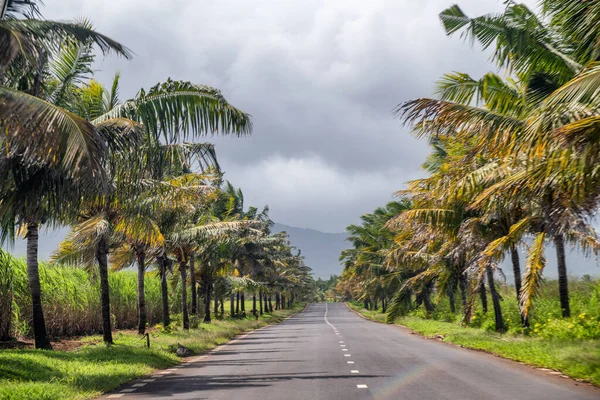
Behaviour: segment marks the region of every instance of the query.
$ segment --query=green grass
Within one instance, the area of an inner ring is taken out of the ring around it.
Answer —
[[[557,370],[571,377],[587,381],[600,386],[600,340],[568,339],[560,339],[544,337],[531,337],[512,333],[500,334],[482,329],[462,326],[455,322],[447,322],[413,316],[400,317],[395,323],[405,326],[418,333],[428,337],[443,336],[445,341],[460,345],[469,348],[483,350],[510,359],[541,367]],[[385,322],[385,314],[378,311],[370,311],[363,309],[361,305],[348,303],[350,307],[370,319],[381,322]]]
[[[123,383],[135,378],[149,374],[156,369],[165,368],[179,363],[180,359],[171,350],[179,343],[189,348],[196,354],[206,351],[226,342],[237,334],[277,322],[299,310],[299,306],[292,310],[277,311],[258,320],[251,318],[231,320],[227,319],[214,321],[210,324],[201,324],[199,328],[186,332],[178,330],[170,333],[154,330],[151,334],[151,349],[146,349],[144,340],[133,332],[120,332],[115,334],[115,345],[108,348],[102,344],[100,336],[91,336],[83,339],[88,344],[75,351],[13,350],[0,350],[0,399],[39,399],[43,400],[58,399],[88,399],[114,389]]]

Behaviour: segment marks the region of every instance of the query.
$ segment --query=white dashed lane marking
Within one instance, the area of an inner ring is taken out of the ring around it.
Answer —
[[[139,387],[143,387],[147,385],[147,383],[135,383],[137,384],[133,384],[132,387],[138,388]]]
[[[143,379],[142,382],[151,383],[149,382],[153,382],[157,379]]]
[[[327,317],[328,313],[328,307],[327,303],[325,303],[326,307],[324,317],[325,322],[332,328],[337,337],[341,339],[341,336],[338,330],[334,325],[330,323]],[[343,340],[339,340],[338,342],[343,352],[347,352],[349,351],[345,344]],[[358,389],[368,389],[368,386],[365,384],[358,384],[356,385]],[[359,370],[350,370],[351,375],[352,374],[359,374]],[[344,356],[347,357],[351,357],[351,354],[345,353]],[[347,361],[347,364],[354,364],[354,361]]]
[[[120,398],[124,396],[124,394],[113,394],[111,395],[110,395],[106,398]]]
[[[136,391],[138,389],[124,389],[119,392],[123,393],[131,393]]]

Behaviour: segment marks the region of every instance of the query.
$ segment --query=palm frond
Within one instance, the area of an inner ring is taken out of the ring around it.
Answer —
[[[100,174],[99,164],[105,148],[94,127],[85,120],[66,110],[34,96],[0,86],[0,120],[9,134],[6,141],[9,150],[21,152],[28,159],[39,160],[54,165],[60,164],[74,173],[89,172],[91,167],[92,173]]]
[[[531,217],[525,217],[511,226],[507,235],[499,238],[493,241],[487,246],[483,252],[484,255],[489,258],[495,260],[501,259],[505,253],[509,250],[511,246],[516,246],[521,241],[523,237],[530,228]]]
[[[520,296],[520,304],[523,315],[527,317],[531,308],[533,299],[536,297],[539,292],[542,280],[542,273],[546,263],[544,255],[544,249],[545,233],[541,232],[536,236],[530,248],[526,263],[526,270],[523,278]]]
[[[181,81],[168,80],[158,84],[146,93],[143,89],[136,97],[114,108],[93,122],[99,122],[105,119],[120,117],[130,118],[142,123],[155,138],[162,137],[168,144],[192,137],[210,134],[235,134],[239,136],[251,133],[252,126],[250,116],[229,104],[218,90],[207,86],[203,86]]]

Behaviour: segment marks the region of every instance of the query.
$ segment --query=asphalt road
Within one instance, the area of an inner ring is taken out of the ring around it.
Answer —
[[[184,365],[160,372],[148,378],[133,381],[106,397],[129,399],[219,399],[259,400],[334,399],[350,400],[357,399],[446,399],[553,400],[600,399],[600,390],[487,354],[464,349],[414,335],[399,327],[366,321],[348,309],[344,304],[312,304],[303,312],[277,325],[264,328],[241,337],[204,356],[196,357]]]

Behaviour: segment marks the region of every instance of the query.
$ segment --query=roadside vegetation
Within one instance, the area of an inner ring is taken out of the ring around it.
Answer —
[[[197,326],[187,330],[167,330],[153,327],[149,331],[151,348],[146,348],[146,339],[138,335],[136,331],[119,331],[114,334],[114,345],[109,347],[102,345],[102,336],[87,336],[79,339],[79,348],[72,351],[14,350],[0,350],[0,399],[41,399],[45,400],[64,399],[82,399],[93,398],[132,379],[150,374],[153,370],[169,367],[178,364],[182,359],[175,354],[178,345],[182,345],[191,350],[193,354],[199,354],[226,342],[237,334],[277,322],[301,309],[302,305],[298,304],[292,309],[275,311],[258,320],[252,317],[233,319],[228,318]],[[175,315],[173,320],[180,321],[182,315]]]
[[[314,297],[311,301],[317,302],[336,301],[336,286],[340,276],[335,275],[331,275],[329,279],[325,280],[319,278],[314,281],[314,285],[315,289],[313,293],[314,293]]]
[[[398,321],[425,334],[441,334],[448,340],[531,363],[556,368],[568,374],[599,383],[600,283],[591,276],[570,280],[566,249],[570,247],[591,256],[599,256],[600,240],[592,224],[600,199],[600,181],[596,172],[599,158],[600,84],[600,4],[562,0],[540,0],[539,15],[521,3],[507,2],[503,13],[469,17],[457,4],[439,13],[446,35],[460,35],[467,42],[491,51],[495,69],[480,78],[456,71],[443,75],[437,84],[436,97],[416,99],[397,105],[396,117],[412,128],[415,136],[429,141],[432,151],[422,166],[428,177],[408,182],[406,189],[397,192],[398,199],[361,217],[361,223],[347,228],[350,247],[340,255],[345,269],[336,286],[337,297],[360,302],[369,315],[391,322]],[[547,265],[545,254],[548,248],[556,253],[557,265]],[[548,268],[555,269],[558,280],[548,280],[543,277]],[[499,267],[504,260],[509,269]]]

